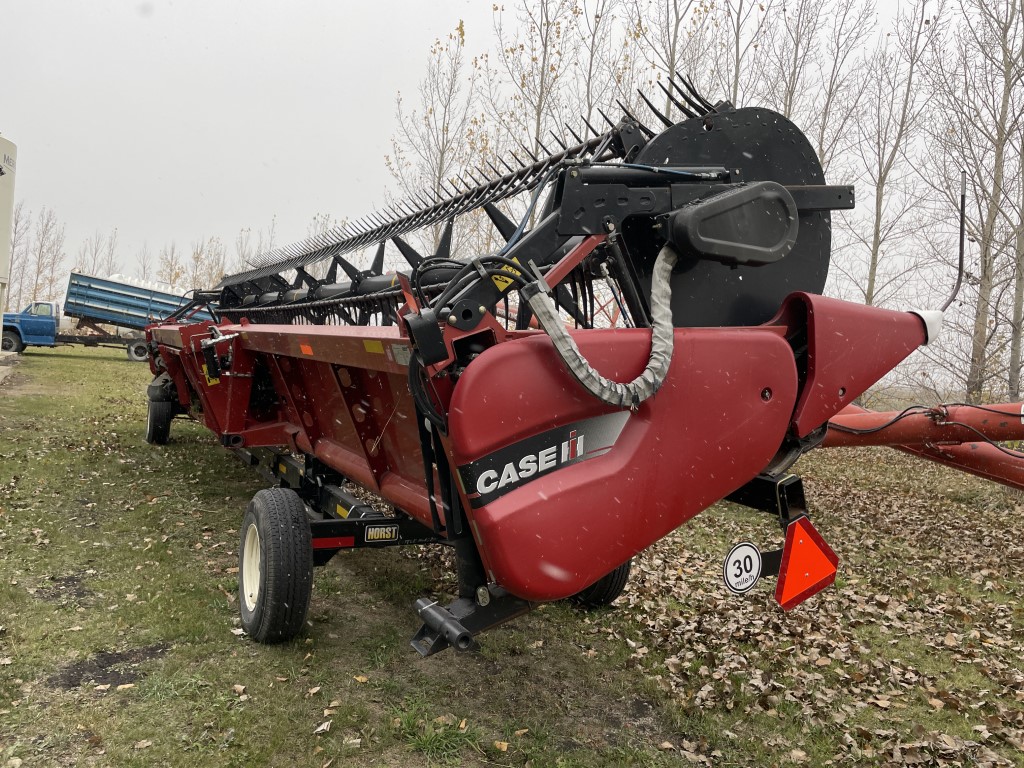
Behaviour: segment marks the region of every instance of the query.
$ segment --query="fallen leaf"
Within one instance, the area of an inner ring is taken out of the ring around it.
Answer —
[[[337,710],[333,708],[325,708],[323,711],[323,716],[325,717],[329,717],[336,713]]]
[[[306,695],[307,698],[311,697],[320,691],[322,686],[318,686],[320,685],[309,688]]]
[[[508,742],[500,741],[494,741],[494,747],[503,752],[505,752],[508,750],[509,744]]]
[[[239,684],[232,685],[233,692],[237,695],[241,696],[243,694],[247,692],[247,686]]]
[[[320,724],[314,731],[314,735],[326,733],[330,731],[332,720],[327,720]]]
[[[529,728],[525,728],[514,731],[514,736],[516,737],[520,737],[524,735],[529,732]]]
[[[131,689],[135,687],[135,683],[128,683],[124,684],[119,684],[115,690],[120,691]]]
[[[133,745],[134,749],[139,750],[145,749],[151,747],[153,742],[147,739],[145,739],[137,742]]]
[[[5,666],[10,665],[14,662],[11,657],[4,657],[0,659],[0,666]]]
[[[241,628],[235,628],[231,630],[231,633],[236,636],[241,636],[245,635],[245,630]]]
[[[369,678],[363,675],[359,675],[352,677],[355,681],[362,684],[368,682]]]
[[[673,752],[676,748],[675,745],[668,741],[664,741],[659,744],[659,749],[666,751],[673,750]]]
[[[104,692],[110,689],[111,685],[109,684],[101,684],[95,686],[94,689],[96,691]]]
[[[930,705],[937,710],[943,709],[945,705],[943,701],[935,698],[929,698],[928,701],[929,705]]]

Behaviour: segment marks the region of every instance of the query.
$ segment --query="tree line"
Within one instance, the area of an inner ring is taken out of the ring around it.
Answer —
[[[831,183],[857,186],[857,209],[833,214],[833,253],[828,292],[851,300],[895,308],[941,306],[955,279],[961,170],[967,171],[967,258],[963,289],[947,314],[945,335],[902,371],[899,383],[973,401],[1020,397],[1024,319],[1024,0],[918,0],[902,4],[894,16],[880,16],[872,0],[520,0],[494,7],[491,30],[467,30],[462,21],[430,47],[418,88],[395,99],[396,130],[384,161],[393,181],[393,200],[439,199],[516,159],[545,154],[556,142],[583,135],[628,111],[658,129],[661,118],[680,120],[682,103],[670,84],[681,73],[712,101],[775,109],[805,131]],[[112,272],[119,259],[116,230],[89,238],[70,259],[65,252],[64,228],[47,207],[32,215],[19,203],[15,215],[11,305],[59,295],[68,266]],[[248,269],[277,244],[276,221],[256,230],[244,229],[233,238],[209,237],[134,253],[135,273],[185,289],[212,287],[224,274]],[[470,257],[501,245],[485,217],[471,215],[455,229],[454,253]],[[306,230],[310,237],[340,225],[330,214],[316,214]],[[417,245],[428,253],[440,238],[440,229],[420,234]],[[405,264],[389,252],[393,268]]]
[[[474,54],[462,23],[430,49],[426,72],[415,95],[396,99],[397,129],[387,163],[401,194],[447,195],[458,180],[498,165],[501,157],[543,154],[562,137],[578,136],[627,110],[659,130],[661,115],[677,121],[684,106],[670,82],[686,75],[710,101],[771,108],[793,121],[806,133],[831,183],[856,185],[857,209],[833,214],[833,253],[828,292],[855,301],[897,309],[942,307],[956,279],[960,171],[967,171],[967,254],[963,288],[947,313],[944,336],[897,373],[896,384],[970,400],[1020,398],[1024,320],[1024,20],[1021,0],[918,0],[900,5],[894,16],[880,17],[871,0],[537,0],[493,8],[495,45]],[[479,232],[468,226],[456,241],[473,253],[493,247],[491,230],[481,221]]]

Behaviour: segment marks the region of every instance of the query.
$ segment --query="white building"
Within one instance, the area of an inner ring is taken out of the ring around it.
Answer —
[[[8,289],[11,269],[13,216],[14,204],[14,185],[16,165],[16,145],[0,136],[0,310],[5,309],[8,299]],[[20,308],[12,307],[16,311]]]

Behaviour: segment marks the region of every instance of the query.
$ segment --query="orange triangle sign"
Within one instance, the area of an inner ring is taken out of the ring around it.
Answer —
[[[786,612],[800,603],[833,583],[837,572],[838,557],[816,530],[806,516],[800,516],[788,524],[775,594],[775,598]]]

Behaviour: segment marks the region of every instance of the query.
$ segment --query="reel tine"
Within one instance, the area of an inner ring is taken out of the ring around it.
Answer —
[[[695,118],[700,116],[690,108],[692,104],[688,107],[678,100],[669,89],[665,87],[662,83],[658,82],[657,85],[679,111],[688,118]],[[674,86],[674,83],[669,83]]]
[[[688,79],[684,77],[676,70],[676,76],[697,103],[695,106],[699,111],[710,112],[714,112],[715,108],[713,104],[700,94],[695,85]],[[693,103],[688,97],[687,99],[688,103]],[[684,92],[680,88],[680,93]]]
[[[655,134],[635,117],[629,111],[626,107],[620,100],[616,100],[617,104],[626,116],[628,118],[637,124],[638,127],[645,135],[648,139],[653,138]]]
[[[542,143],[539,137],[535,137],[535,140],[543,152],[550,157],[553,153]]]
[[[370,268],[370,274],[379,276],[383,274],[383,269],[386,241],[382,240],[379,244],[373,261]]]
[[[533,161],[535,163],[539,162],[539,160],[530,150],[526,145],[519,141],[520,146]]]
[[[586,144],[585,140],[575,132],[571,126],[567,123],[565,123],[565,126],[570,133],[577,142],[581,145]]]
[[[602,117],[608,124],[611,128],[615,128],[617,124],[610,119],[599,107],[597,110]]]
[[[510,240],[518,226],[492,203],[486,203],[483,207],[486,214],[499,233],[504,239],[506,243]]]
[[[559,138],[559,136],[550,130],[549,131],[550,134],[563,151],[567,151],[569,148],[563,140]]]
[[[434,258],[442,258],[446,259],[450,258],[453,233],[454,218],[448,218],[443,229]]]
[[[663,124],[665,128],[671,127],[673,124],[663,113],[659,111],[643,92],[639,88],[637,91],[641,98],[655,116],[659,118]]]
[[[414,270],[423,261],[423,257],[411,246],[398,235],[391,238],[399,250],[402,255]]]
[[[584,123],[594,136],[595,137],[601,136],[603,132],[599,131],[588,121],[586,117],[580,116]]]

